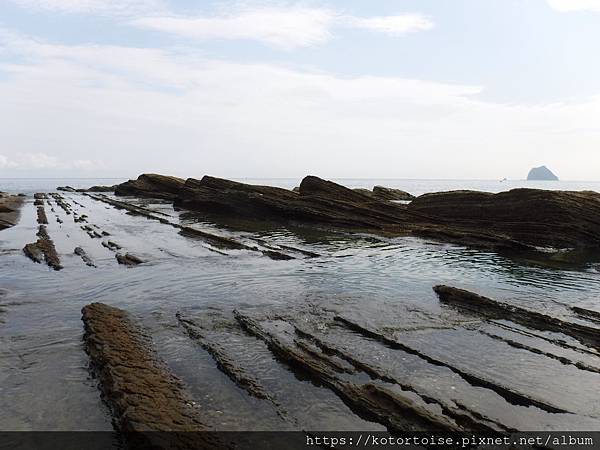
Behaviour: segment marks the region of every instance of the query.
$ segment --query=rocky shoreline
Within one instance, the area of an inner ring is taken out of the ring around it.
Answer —
[[[352,189],[312,176],[305,177],[297,189],[291,190],[268,186],[250,185],[208,176],[199,179],[185,179],[154,174],[142,174],[138,178],[113,187],[116,195],[155,198],[171,201],[176,207],[200,213],[209,213],[216,217],[274,221],[312,227],[322,227],[371,233],[390,236],[415,236],[492,251],[554,255],[560,260],[597,258],[600,245],[600,193],[588,191],[576,192],[533,189],[517,189],[497,194],[472,191],[455,191],[427,194],[415,197],[403,191],[377,186],[371,191],[364,189]],[[399,199],[409,204],[398,203]]]
[[[225,227],[197,225],[178,212],[193,213],[209,222],[237,218],[300,227],[311,232],[327,230],[330,236],[414,236],[479,248],[528,252],[544,247],[594,250],[598,244],[599,194],[588,192],[562,192],[515,190],[499,194],[465,191],[428,194],[418,197],[378,186],[371,191],[353,190],[313,176],[306,177],[296,191],[269,186],[255,186],[207,176],[199,180],[147,174],[121,185],[84,191],[63,187],[60,193],[39,193],[34,196],[27,233],[37,233],[37,240],[22,249],[28,258],[62,272],[51,276],[66,282],[74,270],[85,271],[86,283],[110,266],[108,287],[120,289],[116,280],[144,284],[140,298],[125,305],[155,301],[169,291],[148,281],[161,272],[160,283],[170,282],[157,266],[172,251],[167,268],[181,272],[200,253],[208,260],[192,269],[194,278],[223,257],[225,271],[237,265],[258,265],[267,280],[260,297],[209,305],[202,302],[205,284],[193,285],[198,299],[183,306],[174,294],[168,308],[132,309],[94,302],[82,308],[83,341],[92,374],[117,431],[129,448],[223,448],[211,430],[219,430],[220,414],[234,414],[235,404],[211,409],[210,397],[229,384],[247,407],[267,416],[272,430],[307,430],[306,416],[322,406],[321,415],[335,409],[354,421],[395,434],[416,432],[508,434],[535,426],[546,429],[600,427],[600,411],[557,389],[544,391],[544,386],[472,361],[490,351],[503,365],[518,368],[521,361],[534,371],[541,367],[592,385],[600,378],[600,313],[589,307],[569,306],[557,315],[450,286],[434,285],[433,308],[427,310],[394,302],[383,312],[370,306],[344,309],[345,294],[316,300],[310,287],[299,290],[307,299],[271,299],[275,291],[268,269],[277,266],[295,275],[310,267],[336,266],[344,255],[306,241],[279,241],[268,233],[233,233]],[[172,349],[159,349],[165,334],[188,350],[169,359]],[[212,379],[200,381],[209,391],[193,391],[205,372],[224,376],[217,386]],[[244,280],[224,278],[220,283],[232,285],[226,294],[235,296]],[[179,359],[193,358],[182,375]],[[78,306],[98,299],[97,291]],[[289,384],[298,390],[290,399]],[[155,315],[168,330],[156,326]],[[169,443],[160,442],[167,430]]]

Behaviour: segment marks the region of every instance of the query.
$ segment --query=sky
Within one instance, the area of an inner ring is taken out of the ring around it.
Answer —
[[[600,0],[373,0],[315,1],[69,0],[1,0],[0,5],[0,177],[134,177],[143,172],[199,177],[205,174],[234,178],[295,178],[310,174],[331,178],[524,179],[532,166],[547,165],[562,179],[600,181]]]

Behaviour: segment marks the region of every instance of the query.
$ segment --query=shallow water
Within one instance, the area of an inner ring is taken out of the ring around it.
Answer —
[[[570,321],[582,321],[568,310],[570,304],[600,311],[600,271],[587,266],[566,270],[533,265],[485,252],[411,238],[389,238],[259,224],[253,227],[244,223],[217,225],[211,217],[174,211],[169,204],[127,199],[170,215],[171,220],[236,238],[250,244],[288,245],[315,252],[321,256],[276,262],[256,252],[225,250],[225,256],[201,240],[180,235],[175,228],[118,209],[80,194],[62,193],[75,212],[111,236],[92,240],[51,198],[45,207],[49,222],[48,231],[59,252],[64,269],[58,272],[26,259],[21,248],[34,240],[37,229],[35,209],[29,197],[18,225],[0,234],[0,430],[104,430],[112,427],[108,409],[101,401],[96,382],[90,375],[82,341],[81,308],[91,302],[102,302],[128,310],[149,330],[160,356],[187,385],[210,425],[223,430],[326,429],[339,430],[384,428],[350,410],[331,390],[302,376],[277,360],[261,341],[240,331],[231,315],[234,309],[259,318],[279,313],[283,319],[282,337],[289,323],[300,324],[340,348],[345,348],[410,385],[446,402],[463,404],[501,423],[522,429],[596,429],[600,423],[600,373],[582,370],[548,357],[511,346],[488,335],[498,335],[599,367],[597,352],[566,336],[536,331],[536,336],[521,334],[517,325],[488,323],[441,305],[431,288],[439,283],[455,286]],[[570,414],[552,414],[535,407],[516,406],[492,390],[471,385],[455,373],[334,324],[333,315],[342,316],[379,331],[431,357],[564,410]],[[210,336],[271,394],[276,403],[254,398],[219,371],[212,357],[187,334],[176,318],[177,311],[195,321],[213,314],[228,326],[214,329]],[[101,241],[111,240],[148,262],[130,269],[117,264],[113,252],[102,246]],[[76,246],[84,248],[98,267],[87,267],[73,251]],[[556,338],[572,346],[568,349],[549,342]]]

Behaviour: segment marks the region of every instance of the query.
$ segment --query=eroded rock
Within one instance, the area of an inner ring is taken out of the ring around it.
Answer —
[[[45,210],[43,206],[38,206],[37,209],[37,220],[38,224],[48,224],[48,220],[46,215]]]
[[[128,266],[135,266],[143,263],[146,261],[144,261],[138,257],[129,253],[124,254],[118,253],[115,256],[119,264],[125,265]]]
[[[43,258],[47,264],[49,266],[55,270],[60,270],[63,268],[60,262],[60,259],[53,242],[48,235],[45,225],[40,225],[37,233],[38,239],[35,243],[26,244],[23,250],[24,254],[37,263],[41,263]]]
[[[12,227],[18,222],[20,215],[20,209],[23,203],[24,197],[12,195],[0,192],[0,231]]]
[[[235,310],[234,315],[244,329],[265,342],[275,355],[294,369],[300,370],[303,375],[307,374],[317,382],[326,386],[334,392],[359,415],[376,421],[386,426],[391,432],[424,431],[436,431],[453,432],[463,430],[459,425],[443,416],[434,413],[425,407],[425,403],[420,403],[413,397],[398,389],[394,389],[384,383],[373,382],[359,383],[345,380],[339,376],[339,364],[330,361],[330,357],[325,353],[321,353],[319,357],[315,357],[313,351],[307,351],[293,342],[279,337],[252,318]]]
[[[405,191],[398,189],[390,188],[382,186],[374,186],[373,189],[373,195],[377,198],[382,200],[395,201],[410,201],[416,197]]]
[[[90,357],[92,371],[97,377],[106,402],[110,407],[117,430],[123,432],[126,438],[135,438],[135,448],[160,448],[164,447],[152,447],[152,438],[163,439],[167,436],[155,436],[147,432],[177,432],[168,436],[172,444],[167,448],[220,448],[219,442],[209,435],[195,434],[185,434],[194,431],[207,431],[208,427],[186,391],[183,384],[156,355],[149,338],[141,328],[135,324],[125,311],[100,303],[93,303],[83,308],[82,312],[85,329],[84,339],[86,351]],[[132,431],[140,434],[131,435]]]
[[[448,286],[438,285],[433,288],[441,301],[472,313],[491,319],[505,319],[532,328],[562,333],[571,336],[588,345],[600,348],[600,328],[593,327],[566,321],[537,312],[488,298],[469,291]]]
[[[116,195],[125,196],[152,197],[152,198],[173,199],[178,195],[181,188],[183,188],[185,181],[177,177],[154,174],[142,174],[135,180],[130,180],[124,183],[117,185],[114,191]]]
[[[74,253],[79,256],[80,256],[83,261],[87,266],[92,267],[96,267],[95,263],[93,261],[85,251],[85,250],[80,247],[76,247],[74,250]]]
[[[255,186],[217,178],[206,176],[200,180],[188,179],[175,204],[180,207],[226,215],[234,215],[248,219],[286,221],[325,225],[356,229],[381,229],[388,225],[401,225],[405,219],[405,212],[400,206],[380,201],[331,182],[314,177],[305,177],[299,188],[299,194],[290,190],[268,186]]]
[[[469,230],[485,230],[490,233],[530,245],[557,248],[571,248],[600,247],[600,193],[588,191],[581,192],[526,189],[516,189],[496,194],[472,191],[455,191],[421,195],[408,205],[408,210],[428,216],[433,221],[449,229],[458,228]]]

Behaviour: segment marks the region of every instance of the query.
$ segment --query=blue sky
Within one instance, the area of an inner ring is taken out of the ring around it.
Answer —
[[[600,4],[600,0],[487,0],[309,1],[73,0],[4,0],[0,12],[0,176],[132,176],[149,171],[189,176],[212,175],[235,177],[298,177],[310,173],[328,177],[452,178],[523,178],[531,166],[546,164],[564,179],[600,180]]]

